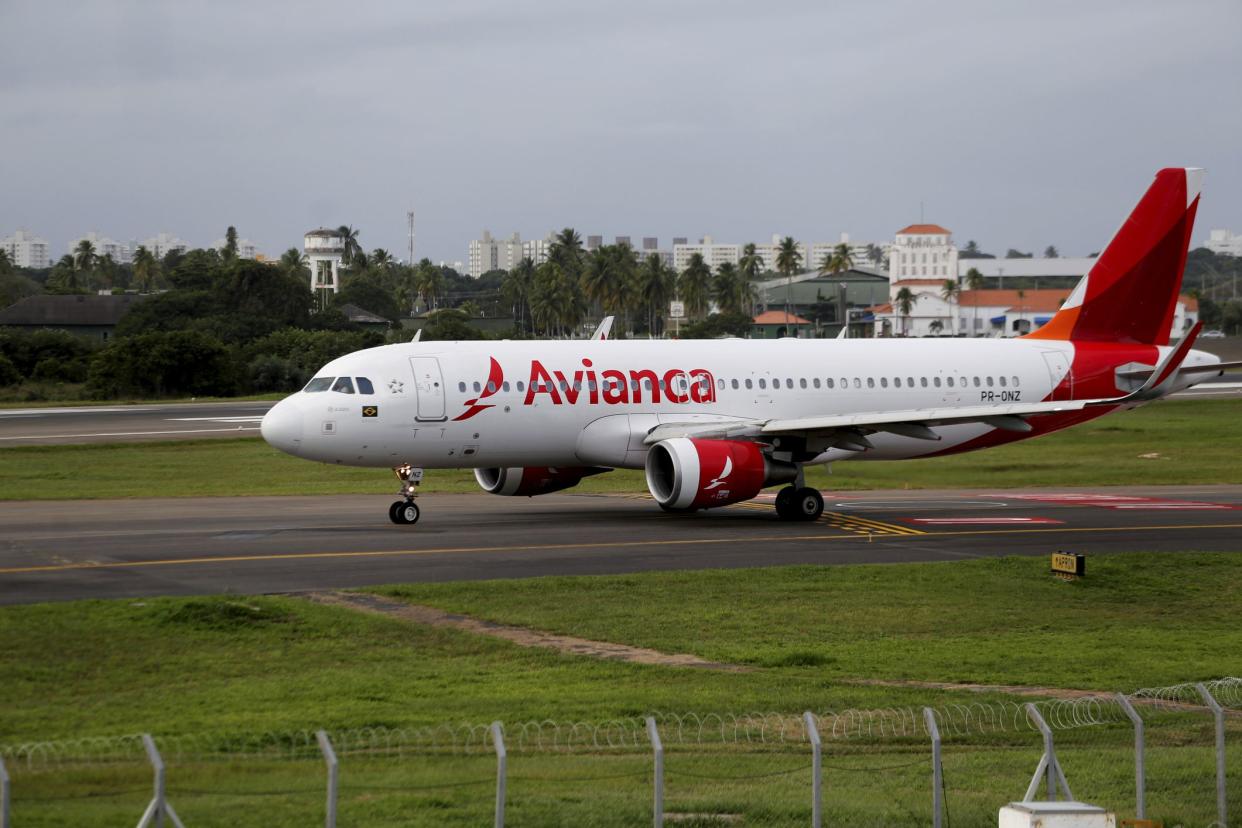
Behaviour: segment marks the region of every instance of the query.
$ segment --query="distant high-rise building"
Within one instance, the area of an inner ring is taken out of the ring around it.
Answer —
[[[1242,235],[1236,234],[1226,229],[1212,229],[1209,234],[1209,238],[1205,241],[1203,246],[1217,254],[1228,255],[1242,257]]]
[[[141,242],[155,258],[162,259],[169,253],[175,251],[185,253],[189,248],[189,244],[183,240],[169,233],[162,232]]]
[[[93,231],[83,236],[72,240],[69,244],[68,252],[71,256],[82,241],[89,241],[93,246],[96,255],[101,257],[108,254],[118,264],[130,264],[132,251],[129,245],[115,240]]]
[[[632,248],[631,240],[631,236],[616,236],[614,243],[619,246],[622,245]]]
[[[894,245],[890,254],[890,278],[892,282],[908,279],[937,279],[956,278],[958,273],[958,249],[952,244],[951,231],[935,224],[912,224],[897,232]]]
[[[508,271],[513,269],[525,254],[523,244],[518,233],[514,233],[507,239],[494,239],[488,230],[484,230],[481,239],[471,240],[468,250],[468,275],[476,279],[490,271],[499,269]]]
[[[588,235],[587,238],[585,248],[588,251],[592,251],[602,246],[603,246],[603,235]]]
[[[707,235],[700,239],[699,244],[687,244],[683,238],[682,243],[674,243],[672,254],[672,266],[679,272],[685,270],[694,254],[700,254],[709,267],[714,271],[720,264],[729,263],[736,264],[740,258],[741,245],[716,243],[711,236]]]
[[[643,237],[642,242],[642,249],[645,251],[654,251],[658,250],[658,237]]]
[[[529,240],[523,243],[523,256],[530,259],[537,266],[547,261],[549,250],[554,241],[554,235],[550,232],[545,238]]]
[[[46,240],[33,235],[28,231],[19,229],[12,235],[0,240],[0,248],[5,251],[11,263],[17,267],[34,268],[45,268],[51,265],[50,247]]]
[[[674,248],[678,245],[684,245],[688,243],[688,237],[673,237],[672,243]]]

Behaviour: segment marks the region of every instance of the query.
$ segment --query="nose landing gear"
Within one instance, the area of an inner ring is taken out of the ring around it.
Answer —
[[[394,473],[402,483],[399,493],[403,499],[395,502],[390,505],[388,513],[390,519],[394,524],[405,525],[416,524],[420,516],[420,511],[415,501],[417,494],[417,488],[421,482],[424,473],[422,468],[415,468],[408,465],[393,468]]]

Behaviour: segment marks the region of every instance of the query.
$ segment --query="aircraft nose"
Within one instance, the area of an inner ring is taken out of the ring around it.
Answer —
[[[274,448],[296,456],[301,448],[303,421],[297,402],[289,397],[278,403],[263,416],[260,428],[263,439]]]

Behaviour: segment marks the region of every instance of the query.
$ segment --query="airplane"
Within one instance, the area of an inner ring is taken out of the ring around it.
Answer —
[[[643,469],[652,499],[665,511],[687,512],[738,503],[779,484],[774,510],[782,520],[816,520],[825,509],[822,494],[805,483],[805,467],[845,460],[902,460],[975,451],[1040,436],[1166,396],[1238,366],[1193,348],[1201,322],[1169,345],[1174,312],[1203,179],[1201,168],[1163,168],[1111,241],[1048,324],[1020,338],[693,340],[609,340],[605,326],[590,340],[546,341],[410,342],[365,349],[328,362],[305,387],[274,406],[262,419],[261,434],[270,445],[293,456],[333,464],[393,469],[400,481],[399,499],[388,508],[391,522],[410,526],[421,516],[415,497],[425,469],[472,468],[482,490],[500,496],[531,496],[568,489],[586,477],[619,468]]]

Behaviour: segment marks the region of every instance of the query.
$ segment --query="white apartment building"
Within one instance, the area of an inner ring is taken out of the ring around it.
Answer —
[[[173,250],[184,253],[190,249],[189,243],[169,233],[161,232],[157,236],[151,237],[141,242],[141,246],[145,247],[156,259],[161,259]]]
[[[518,233],[514,233],[507,239],[494,239],[488,230],[484,230],[481,239],[471,240],[468,250],[468,276],[477,279],[485,273],[497,269],[512,270],[524,256],[523,244]]]
[[[75,250],[82,241],[90,241],[97,256],[109,255],[117,264],[126,264],[131,262],[132,251],[129,244],[117,241],[93,231],[83,236],[72,240],[69,244],[68,254],[74,255]]]
[[[535,266],[537,266],[547,261],[550,249],[554,240],[553,234],[549,233],[545,238],[528,240],[522,243],[523,257],[531,259]]]
[[[33,235],[29,231],[19,229],[12,235],[0,240],[0,248],[5,251],[10,261],[14,266],[28,268],[45,268],[51,266],[50,246],[46,240]]]
[[[951,231],[934,224],[913,224],[897,232],[894,244],[889,256],[890,263],[889,267],[890,279],[894,282],[907,279],[939,279],[956,278],[958,273],[958,249],[952,244]]]
[[[256,259],[259,254],[257,246],[253,241],[240,237],[237,241],[237,257],[240,259]],[[222,238],[215,241],[210,247],[222,253],[227,244],[227,240]]]
[[[1242,257],[1242,235],[1236,234],[1226,229],[1214,229],[1209,231],[1209,238],[1205,241],[1203,246],[1217,254]]]
[[[727,263],[736,264],[740,259],[742,246],[737,244],[723,244],[714,242],[711,236],[705,236],[696,244],[685,243],[673,245],[673,267],[679,272],[684,271],[689,264],[691,257],[696,253],[701,254],[707,265],[714,271],[720,264]]]
[[[958,259],[957,275],[960,280],[971,269],[977,269],[984,277],[996,277],[999,281],[999,287],[1003,287],[1005,277],[1025,277],[1032,278],[1055,277],[1082,277],[1094,266],[1096,259],[1088,257],[1058,257],[1060,258],[970,259]]]

